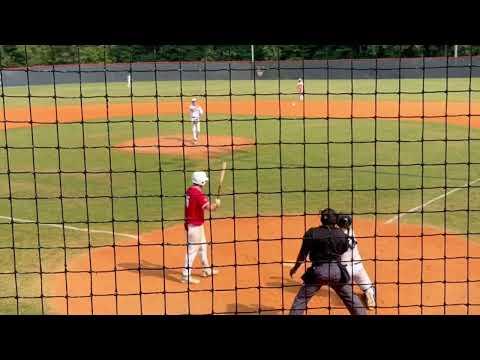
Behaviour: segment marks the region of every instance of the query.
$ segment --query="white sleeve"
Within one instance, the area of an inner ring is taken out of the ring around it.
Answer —
[[[363,260],[361,254],[360,256],[359,247],[354,233],[352,229],[351,231],[352,235],[353,247],[352,252],[353,260],[356,262],[362,262]]]

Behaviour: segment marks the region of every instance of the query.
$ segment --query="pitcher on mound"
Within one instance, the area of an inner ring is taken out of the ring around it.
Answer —
[[[191,100],[191,104],[189,108],[192,125],[193,141],[194,144],[197,144],[199,139],[200,131],[200,125],[201,117],[203,114],[203,110],[201,106],[197,105],[197,100],[198,99],[194,98]]]

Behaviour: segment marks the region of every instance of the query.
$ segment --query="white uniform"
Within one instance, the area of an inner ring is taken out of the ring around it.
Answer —
[[[368,274],[365,269],[363,264],[363,260],[359,252],[355,235],[352,228],[347,229],[342,229],[349,238],[349,249],[341,256],[341,260],[342,264],[346,265],[347,271],[348,271],[352,281],[352,284],[357,284],[362,290],[364,292],[371,291],[374,295],[374,286],[370,279]]]
[[[299,94],[300,101],[303,101],[304,95],[303,96],[304,92],[304,85],[303,81],[298,81],[297,84],[297,91]]]
[[[200,133],[200,121],[201,117],[203,114],[203,110],[201,106],[192,104],[189,108],[192,125],[192,129],[193,137],[194,141],[198,141],[198,137]]]
[[[203,268],[206,269],[210,267],[208,256],[208,252],[207,241],[205,236],[204,225],[196,226],[189,224],[187,232],[187,253],[185,259],[185,265],[182,274],[184,277],[191,276],[191,270],[195,259],[199,254],[201,262]]]

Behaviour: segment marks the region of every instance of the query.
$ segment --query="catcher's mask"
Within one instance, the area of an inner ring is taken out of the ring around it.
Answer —
[[[336,221],[337,225],[342,228],[347,229],[352,225],[352,218],[350,215],[346,214],[339,214]]]

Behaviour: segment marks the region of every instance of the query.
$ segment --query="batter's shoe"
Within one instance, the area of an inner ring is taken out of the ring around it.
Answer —
[[[200,282],[200,280],[199,279],[194,277],[190,275],[191,276],[186,276],[182,275],[181,283],[199,284]]]
[[[202,277],[207,277],[217,275],[219,272],[219,270],[211,268],[208,268],[202,271]]]
[[[365,293],[366,300],[366,304],[368,309],[372,309],[376,307],[375,294],[374,288],[369,288]]]

